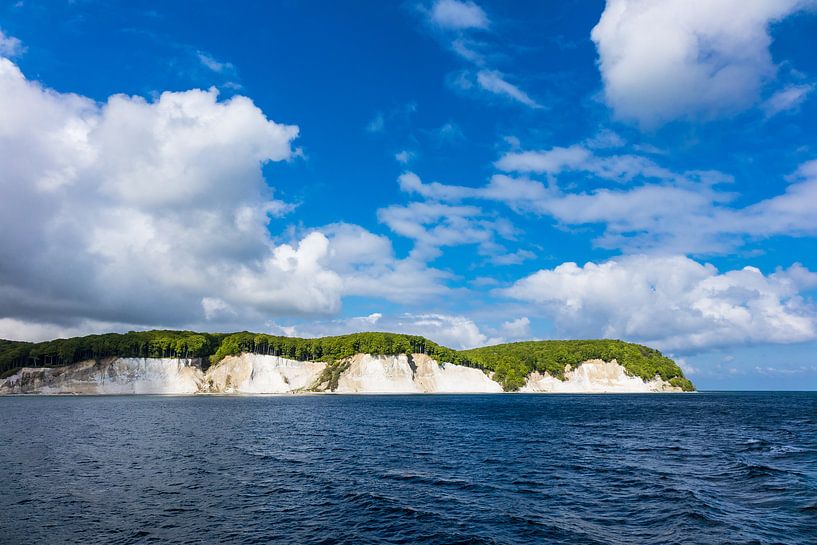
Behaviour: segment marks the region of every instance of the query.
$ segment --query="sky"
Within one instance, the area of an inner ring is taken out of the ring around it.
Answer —
[[[457,349],[528,339],[615,338],[654,346],[674,358],[700,389],[816,389],[817,376],[817,0],[698,0],[321,2],[315,1],[149,2],[19,0],[0,2],[0,338],[27,340],[153,327],[313,336],[370,330],[416,333]]]

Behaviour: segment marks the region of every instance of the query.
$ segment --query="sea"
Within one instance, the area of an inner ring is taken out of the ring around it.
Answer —
[[[295,544],[498,544],[817,543],[817,393],[707,392],[691,394],[570,395],[216,396],[21,396],[0,398],[0,544],[278,543]]]

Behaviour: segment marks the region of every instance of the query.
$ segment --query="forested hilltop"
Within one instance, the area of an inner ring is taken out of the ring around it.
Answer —
[[[479,368],[494,373],[493,378],[509,391],[517,390],[523,385],[527,376],[534,370],[562,378],[566,364],[574,367],[582,362],[593,359],[616,360],[632,375],[648,380],[657,376],[688,391],[695,389],[675,362],[653,349],[640,345],[614,340],[529,341],[458,351],[437,344],[421,336],[390,333],[370,332],[309,339],[242,332],[228,334],[165,330],[135,332],[92,335],[34,343],[0,340],[0,378],[13,374],[21,367],[57,367],[85,360],[111,357],[200,358],[205,368],[228,356],[244,352],[279,356],[302,361],[324,361],[332,363],[355,354],[393,355],[405,353],[425,354],[439,361]]]
[[[615,340],[548,340],[511,343],[460,351],[459,355],[473,366],[494,371],[494,380],[501,383],[506,390],[515,390],[524,385],[526,376],[534,371],[562,378],[567,364],[574,368],[583,362],[594,359],[609,361],[614,359],[632,375],[647,381],[653,379],[657,375],[674,386],[683,388],[685,392],[694,390],[693,386],[676,363],[656,350],[642,345]]]

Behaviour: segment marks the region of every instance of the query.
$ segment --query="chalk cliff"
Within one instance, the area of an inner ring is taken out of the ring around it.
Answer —
[[[236,356],[229,356],[203,373],[199,359],[161,358],[109,358],[99,361],[89,360],[62,367],[24,368],[0,382],[0,394],[174,394],[214,393],[233,394],[273,394],[315,392],[332,392],[340,394],[473,393],[501,393],[503,387],[482,370],[438,361],[422,354],[379,356],[368,354],[358,354],[330,365],[324,362],[299,361],[276,356],[244,353]],[[616,361],[589,360],[574,368],[567,367],[563,379],[536,372],[530,374],[520,392],[531,393],[621,393],[682,391],[657,377],[648,381],[628,374]],[[327,371],[335,370],[335,380]]]
[[[107,358],[100,361],[88,360],[61,367],[25,367],[12,376],[0,381],[0,393],[67,394],[191,394],[199,391],[204,375],[201,370],[199,360],[168,358]]]
[[[682,388],[674,386],[658,377],[645,381],[639,377],[628,375],[623,367],[614,360],[607,362],[600,360],[590,360],[584,362],[575,369],[567,368],[564,375],[564,380],[534,371],[527,378],[526,383],[519,392],[532,393],[617,393],[660,392],[681,392]]]

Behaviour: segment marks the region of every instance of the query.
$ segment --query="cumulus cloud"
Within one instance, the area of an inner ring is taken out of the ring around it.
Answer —
[[[3,30],[0,27],[0,56],[3,56],[11,58],[21,55],[25,51],[25,47],[18,38],[5,34]]]
[[[754,104],[760,96],[763,85],[774,78],[776,71],[769,49],[772,39],[769,32],[770,25],[807,6],[815,4],[812,0],[723,0],[715,2],[707,0],[669,0],[658,2],[647,0],[608,0],[600,20],[590,33],[599,53],[599,66],[604,84],[604,97],[619,118],[636,121],[644,126],[652,127],[677,118],[690,117],[708,118],[740,111]]]
[[[443,271],[428,267],[424,261],[413,256],[401,259],[395,257],[390,239],[384,236],[376,235],[357,225],[339,223],[323,227],[320,231],[329,238],[329,252],[327,258],[333,270],[340,275],[343,295],[378,297],[401,303],[415,303],[432,298],[446,295],[449,291],[445,283],[452,275]]]
[[[657,257],[640,255],[617,258],[601,263],[565,263],[552,269],[543,269],[514,283],[511,287],[498,291],[503,295],[534,304],[553,320],[560,334],[572,337],[596,337],[619,338],[642,342],[665,349],[683,350],[750,343],[787,343],[817,339],[817,313],[800,293],[817,285],[817,275],[798,265],[766,275],[752,266],[721,273],[711,264],[703,264],[682,256]]]
[[[530,337],[531,333],[530,326],[530,320],[526,317],[521,317],[517,319],[504,322],[501,326],[501,331],[507,336],[513,339],[520,339]]]
[[[429,16],[432,22],[442,28],[455,30],[474,29],[483,29],[489,27],[489,20],[486,14],[482,8],[473,2],[469,1],[449,0],[437,0],[430,9]]]
[[[163,93],[153,101],[116,94],[100,104],[82,96],[55,92],[25,78],[14,62],[0,58],[0,223],[0,317],[25,323],[51,323],[66,329],[82,323],[176,325],[216,323],[259,324],[271,316],[337,313],[345,292],[365,293],[364,274],[375,274],[378,293],[397,295],[399,291],[441,292],[434,273],[422,284],[423,265],[394,260],[388,241],[363,231],[315,230],[283,243],[270,237],[269,220],[286,214],[293,206],[276,198],[261,171],[266,163],[293,160],[299,152],[291,147],[299,128],[271,121],[245,96],[220,101],[216,89]],[[354,236],[376,248],[378,258],[349,251],[348,237]]]

